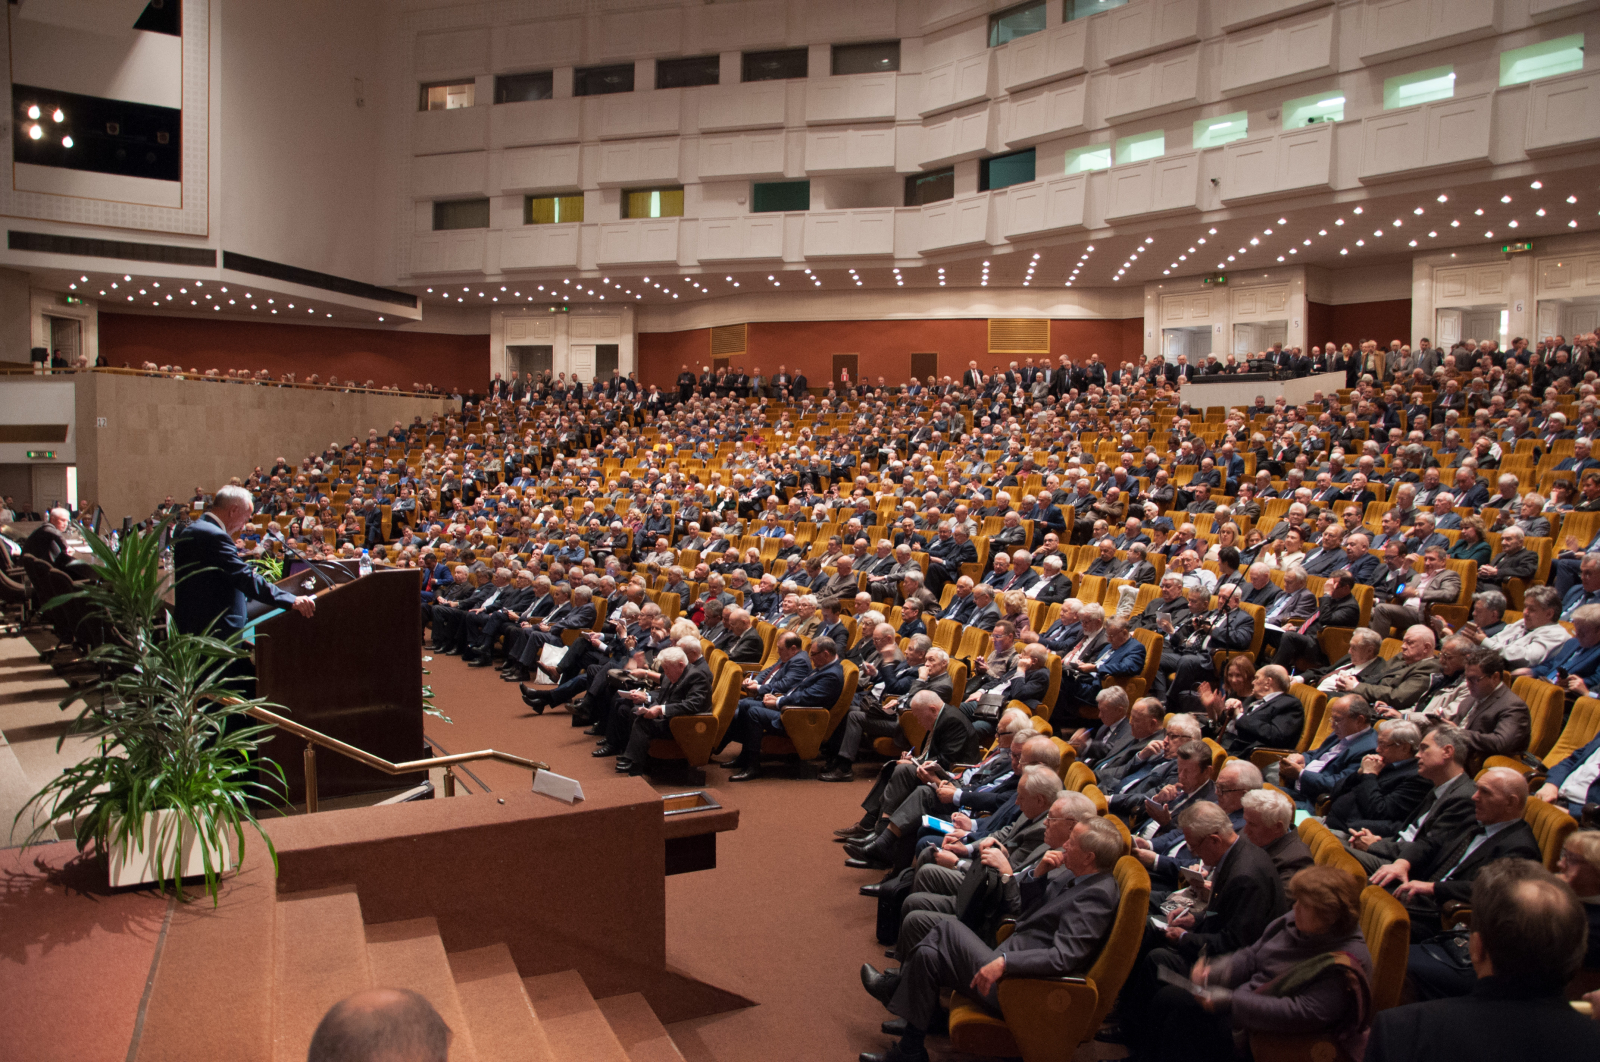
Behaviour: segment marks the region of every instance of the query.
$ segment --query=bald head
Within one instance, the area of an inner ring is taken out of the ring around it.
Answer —
[[[405,989],[381,988],[364,990],[333,1005],[315,1030],[306,1062],[447,1062],[451,1031],[430,1003],[419,993]]]

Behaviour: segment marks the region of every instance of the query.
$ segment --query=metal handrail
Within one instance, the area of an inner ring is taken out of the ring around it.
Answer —
[[[307,741],[304,757],[307,813],[315,813],[317,809],[316,750],[318,745],[384,773],[397,775],[444,767],[445,796],[455,796],[454,765],[472,761],[490,759],[534,770],[549,769],[548,764],[490,749],[394,763],[296,722],[264,708],[251,706],[244,711],[252,717],[280,728]]]

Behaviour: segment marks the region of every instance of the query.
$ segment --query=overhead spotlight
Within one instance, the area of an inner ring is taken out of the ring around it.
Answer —
[[[1437,197],[1436,201],[1440,203],[1444,203],[1448,201],[1448,195],[1442,194]]]
[[[1577,204],[1577,197],[1574,195],[1569,195],[1566,199],[1567,204]]]
[[[1363,213],[1363,208],[1358,206],[1353,209],[1353,213],[1359,215]]]
[[[42,113],[37,104],[29,106],[27,113],[28,119],[36,120],[40,118]]]
[[[1534,190],[1538,190],[1542,188],[1542,182],[1535,180],[1530,184],[1530,188]]]
[[[1413,212],[1416,215],[1420,215],[1424,213],[1423,207],[1416,207]]]

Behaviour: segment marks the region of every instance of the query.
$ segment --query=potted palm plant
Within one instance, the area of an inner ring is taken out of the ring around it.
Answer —
[[[67,732],[94,740],[95,752],[46,784],[17,815],[35,814],[29,845],[54,832],[56,820],[70,819],[79,851],[95,850],[106,857],[112,886],[153,882],[183,897],[182,878],[201,876],[215,903],[221,874],[242,859],[247,828],[260,834],[275,862],[275,851],[255,815],[255,806],[278,799],[284,787],[281,769],[258,753],[271,726],[249,722],[247,710],[266,701],[241,698],[236,665],[250,652],[237,635],[228,639],[180,633],[169,623],[161,558],[165,523],[151,531],[129,531],[115,549],[86,528],[83,535],[99,561],[99,577],[50,604],[76,597],[103,629],[104,638],[86,657],[99,670],[99,680],[62,701],[65,710],[81,695],[86,702]]]

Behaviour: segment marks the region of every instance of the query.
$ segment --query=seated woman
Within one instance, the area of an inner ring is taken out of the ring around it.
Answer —
[[[1487,529],[1481,517],[1474,515],[1462,518],[1459,538],[1449,552],[1450,559],[1474,560],[1480,565],[1489,563],[1491,553],[1490,546],[1487,540]]]
[[[1151,1058],[1187,1062],[1218,1062],[1249,1057],[1240,1047],[1251,1033],[1327,1036],[1340,1046],[1344,1058],[1362,1058],[1372,1017],[1370,983],[1373,963],[1359,926],[1360,898],[1364,883],[1342,869],[1314,865],[1298,872],[1289,884],[1293,910],[1270,923],[1256,943],[1224,957],[1196,962],[1190,975],[1199,991],[1168,984],[1157,992],[1150,1007]]]

